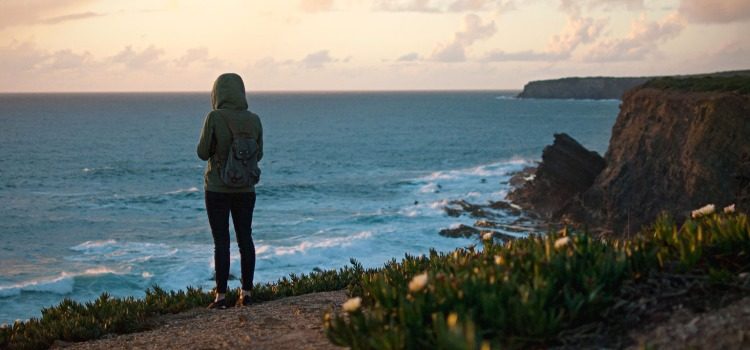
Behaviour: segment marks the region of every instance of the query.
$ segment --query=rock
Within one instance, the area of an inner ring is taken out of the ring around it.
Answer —
[[[605,156],[607,166],[588,190],[579,198],[580,202],[565,209],[571,212],[583,213],[583,220],[598,222],[620,235],[629,235],[637,232],[643,225],[650,224],[661,212],[666,212],[679,221],[687,217],[692,210],[710,203],[720,208],[736,202],[738,210],[747,210],[750,181],[750,95],[733,92],[696,92],[659,89],[643,87],[625,93],[618,117],[613,128],[609,148]]]
[[[462,212],[468,213],[471,217],[478,218],[484,218],[491,217],[495,216],[495,215],[485,210],[483,206],[470,203],[464,200],[454,200],[447,203],[450,205],[456,205],[460,207],[460,209],[455,208],[445,207],[444,209],[449,216],[460,216]]]
[[[517,188],[523,186],[527,182],[534,179],[537,167],[525,167],[524,169],[516,173],[512,174],[511,179],[510,177],[509,183],[513,188]]]
[[[521,214],[521,208],[505,201],[492,201],[494,202],[490,202],[489,207],[496,210],[502,210],[510,214],[510,215],[517,216]]]
[[[459,226],[451,228],[443,229],[439,231],[439,234],[443,236],[456,238],[459,237],[463,237],[467,238],[480,233],[480,230],[466,225],[461,224]]]
[[[605,165],[604,159],[595,152],[587,150],[571,137],[566,134],[554,134],[555,139],[553,145],[545,147],[542,156],[542,161],[536,171],[534,179],[509,194],[507,198],[524,209],[533,211],[546,219],[553,219],[557,217],[562,209],[566,207],[573,198],[581,194],[589,188]]]

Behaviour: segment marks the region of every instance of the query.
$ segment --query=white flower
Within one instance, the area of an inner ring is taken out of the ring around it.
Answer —
[[[496,255],[494,256],[495,264],[498,265],[503,265],[504,263],[504,258],[500,255]]]
[[[564,236],[557,239],[554,243],[554,247],[555,249],[559,249],[568,245],[570,241],[570,239],[568,236]]]
[[[694,219],[702,216],[709,215],[715,212],[715,205],[711,204],[709,204],[697,209],[692,211],[691,215]]]
[[[482,234],[482,240],[487,241],[492,240],[494,233],[491,231],[487,231]]]
[[[348,300],[344,303],[343,302],[342,307],[343,311],[352,313],[360,308],[362,299],[359,297],[355,297]]]
[[[733,204],[726,207],[724,207],[723,212],[726,214],[734,213],[735,211],[735,204]]]
[[[451,312],[448,316],[446,321],[447,325],[449,328],[453,328],[456,326],[458,319],[458,317],[457,313],[453,312]]]
[[[424,273],[414,276],[410,282],[409,283],[408,287],[411,292],[417,292],[423,289],[426,285],[428,281],[428,277],[427,272],[424,272]]]

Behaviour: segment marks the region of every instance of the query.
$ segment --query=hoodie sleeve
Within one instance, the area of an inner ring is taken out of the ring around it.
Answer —
[[[214,152],[215,136],[213,127],[213,123],[211,121],[211,113],[209,113],[204,120],[204,124],[202,128],[199,140],[197,147],[197,154],[200,159],[206,161],[212,156]]]

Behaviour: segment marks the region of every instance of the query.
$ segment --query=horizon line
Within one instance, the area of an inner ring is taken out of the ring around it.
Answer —
[[[364,89],[340,90],[277,90],[273,89],[265,90],[252,90],[246,91],[246,94],[261,93],[259,94],[282,93],[381,93],[404,92],[492,92],[496,91],[511,92],[519,92],[523,90],[522,88],[469,88],[465,89],[374,89],[370,90]],[[211,93],[211,90],[178,90],[148,91],[126,90],[119,91],[114,90],[110,91],[0,91],[0,95],[25,94],[147,94],[151,93],[156,94],[199,93]]]

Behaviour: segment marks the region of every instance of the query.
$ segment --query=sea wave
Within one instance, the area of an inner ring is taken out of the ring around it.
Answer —
[[[373,232],[371,231],[363,231],[352,235],[340,237],[326,238],[315,241],[308,240],[292,246],[281,246],[272,248],[270,254],[277,256],[293,255],[296,254],[305,253],[312,249],[326,248],[347,246],[357,241],[368,239],[372,236]]]
[[[58,276],[45,277],[19,282],[7,285],[0,285],[0,297],[9,297],[19,295],[23,292],[33,292],[52,293],[62,295],[70,294],[74,288],[76,278],[87,276],[97,276],[107,274],[122,274],[123,272],[117,271],[108,267],[100,266],[99,267],[89,268],[81,272],[70,272],[62,271]]]
[[[68,249],[78,252],[79,254],[67,257],[68,260],[86,262],[115,262],[124,264],[141,263],[157,258],[163,258],[175,255],[180,250],[164,243],[130,242],[122,242],[112,239],[107,240],[95,241],[86,241]]]

